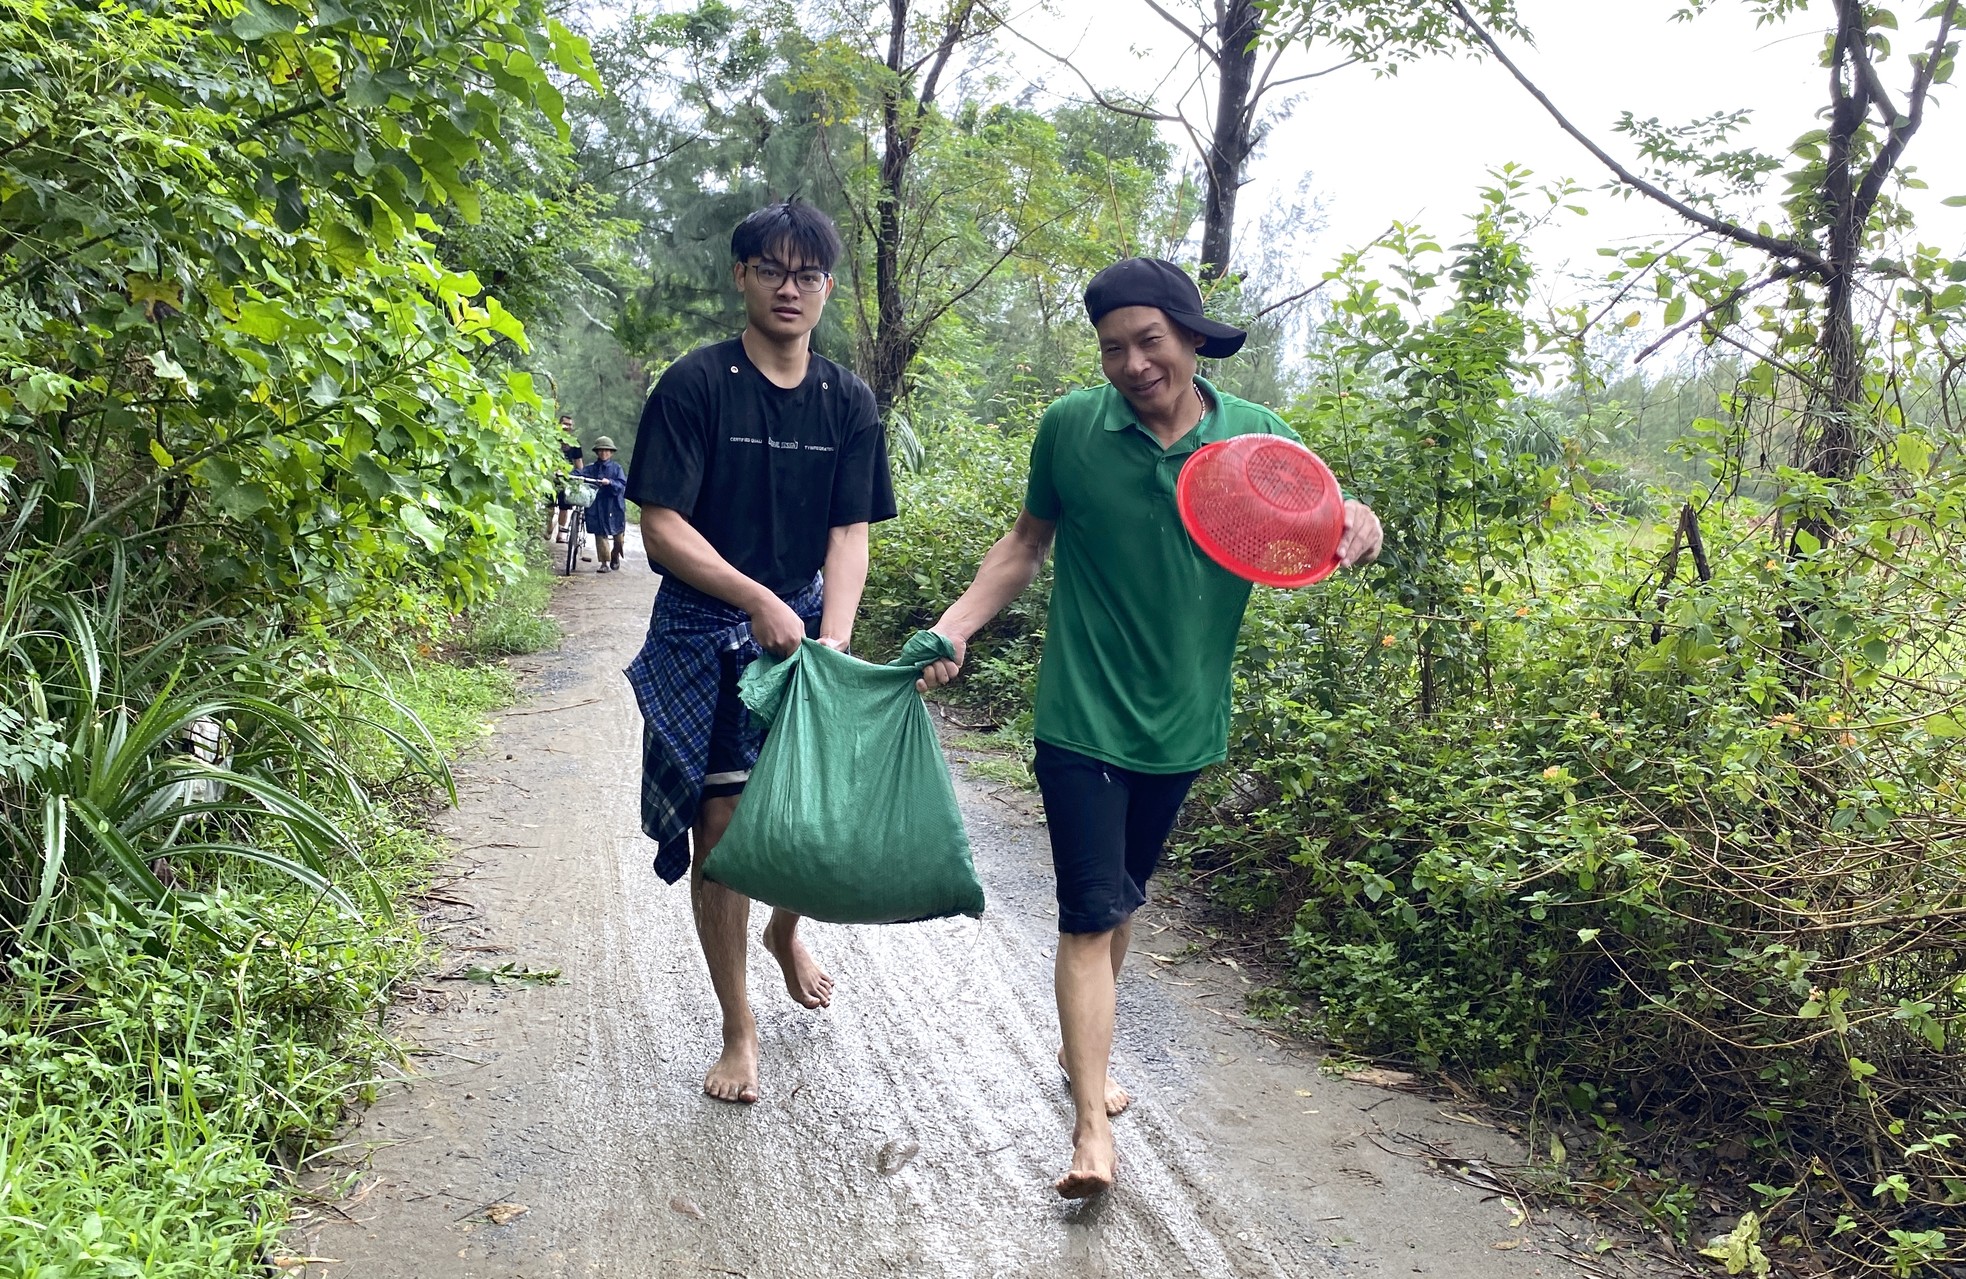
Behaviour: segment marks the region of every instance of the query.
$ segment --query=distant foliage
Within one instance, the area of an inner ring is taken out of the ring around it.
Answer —
[[[514,131],[543,119],[549,136],[562,99],[548,68],[591,76],[584,44],[528,0],[452,12],[399,3],[301,5],[205,1],[155,8],[49,3],[0,13],[0,437],[16,535],[8,555],[55,558],[80,582],[101,581],[112,543],[132,548],[166,584],[229,609],[271,607],[297,622],[390,611],[416,582],[437,584],[458,602],[486,594],[510,562],[516,505],[538,493],[540,400],[528,376],[503,370],[496,352],[523,346],[520,316],[439,253],[437,216],[475,223],[485,215],[479,170]]]

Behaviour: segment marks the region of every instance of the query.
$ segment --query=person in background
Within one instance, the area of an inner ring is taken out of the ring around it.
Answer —
[[[584,512],[585,529],[595,540],[595,554],[599,561],[598,572],[618,571],[622,555],[622,542],[625,529],[625,506],[626,474],[614,458],[616,450],[611,437],[601,436],[592,445],[596,460],[578,473],[596,482],[594,499]]]
[[[563,460],[569,469],[578,470],[584,459],[584,452],[577,437],[573,416],[562,413],[558,420],[561,438],[559,445]],[[550,523],[553,540],[564,543],[574,527],[575,509],[567,500],[564,487],[556,487],[554,495],[554,509]]]

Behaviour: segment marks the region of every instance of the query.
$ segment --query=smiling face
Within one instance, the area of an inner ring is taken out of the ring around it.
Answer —
[[[1158,307],[1128,306],[1107,313],[1096,323],[1103,373],[1143,418],[1168,418],[1178,410],[1184,397],[1191,396],[1198,367],[1198,349],[1204,339],[1176,325]]]
[[[834,286],[831,275],[807,262],[791,245],[781,243],[765,254],[757,255],[733,265],[733,280],[744,302],[748,325],[762,336],[778,341],[792,341],[807,335],[817,326]],[[809,292],[799,287],[802,276],[809,285],[817,278],[818,287]]]

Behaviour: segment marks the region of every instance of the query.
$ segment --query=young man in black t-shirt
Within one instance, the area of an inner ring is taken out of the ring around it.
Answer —
[[[645,718],[642,826],[659,843],[655,869],[670,883],[689,870],[695,922],[723,1017],[723,1051],[706,1076],[705,1093],[724,1101],[753,1103],[759,1096],[757,1033],[745,990],[749,899],[702,877],[701,864],[729,824],[762,739],[737,697],[737,676],[763,650],[788,655],[806,638],[845,649],[868,574],[868,525],[896,515],[884,439],[872,393],[858,377],[810,350],[810,337],[834,288],[830,271],[842,248],[838,232],[823,212],[789,200],[746,217],[732,235],[733,280],[744,302],[748,324],[739,337],[699,349],[674,363],[658,381],[643,410],[626,495],[641,506],[641,528],[652,566],[664,574],[645,646],[627,672]],[[794,1000],[811,1009],[828,1005],[833,982],[797,938],[798,916],[775,909],[762,935]]]

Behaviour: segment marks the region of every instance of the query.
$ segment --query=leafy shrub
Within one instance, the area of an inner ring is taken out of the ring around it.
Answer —
[[[271,768],[290,801],[306,804],[338,837],[319,851],[322,881],[366,884],[371,908],[358,912],[323,910],[319,883],[281,871],[268,851],[292,847],[286,824],[262,803],[270,787],[214,804],[187,824],[230,827],[238,844],[264,854],[226,863],[183,843],[144,846],[175,869],[161,908],[123,891],[113,866],[98,885],[75,879],[32,938],[11,939],[0,1002],[0,1272],[37,1275],[256,1276],[286,1219],[286,1171],[336,1131],[346,1102],[388,1050],[374,1019],[395,985],[426,953],[416,927],[388,907],[426,879],[443,849],[378,797],[414,805],[445,780],[429,761],[477,738],[486,709],[511,697],[510,675],[494,667],[423,666],[381,696],[362,692],[373,714],[308,717],[315,733],[282,743],[293,759],[255,749],[255,730],[235,706],[228,718],[234,772]],[[267,698],[344,709],[363,687],[383,688],[378,664],[345,651],[285,652],[285,662],[232,658],[231,673],[267,682]],[[106,687],[132,698],[145,657],[97,643]],[[170,668],[181,678],[164,703],[210,673],[198,645],[177,645]],[[138,790],[157,765],[137,759],[122,770]],[[98,700],[99,718],[112,725],[128,717],[114,701]],[[21,791],[0,788],[13,824]],[[143,735],[133,730],[120,743],[127,753]],[[67,643],[69,633],[28,638]]]
[[[483,657],[514,656],[537,652],[555,645],[560,637],[560,628],[547,611],[553,588],[548,566],[551,555],[551,545],[535,538],[525,543],[524,568],[499,586],[490,599],[468,610],[462,618],[460,644],[464,651]]]
[[[0,1148],[0,1271],[20,1275],[240,1276],[263,1273],[264,1251],[285,1225],[284,1170],[335,1131],[349,1087],[366,1076],[384,1049],[370,1016],[422,951],[413,931],[323,916],[306,894],[211,895],[196,905],[198,926],[139,908],[128,916],[87,915],[62,927],[58,952],[32,948],[13,957],[0,996],[0,1106],[8,1134]]]
[[[0,188],[44,194],[0,205],[0,418],[24,544],[56,550],[79,584],[100,581],[119,538],[140,544],[162,586],[229,615],[275,613],[292,624],[398,612],[429,591],[458,604],[485,596],[514,552],[514,505],[538,494],[546,464],[544,409],[529,376],[501,366],[525,341],[519,319],[472,274],[444,263],[433,213],[479,217],[478,167],[522,127],[550,134],[563,100],[547,69],[592,76],[584,45],[529,0],[427,13],[397,2],[366,6],[92,6],[61,2],[0,11]]]
[[[898,519],[876,526],[872,539],[870,572],[856,646],[875,654],[893,653],[912,631],[932,625],[971,583],[985,553],[1012,526],[1022,506],[1034,422],[1013,421],[1000,426],[950,418],[925,440],[926,469],[897,476]],[[963,680],[951,686],[951,694],[1008,721],[1027,708],[1033,695],[1050,577],[1048,567],[1037,583],[972,640]]]
[[[355,901],[331,879],[329,860],[354,853],[353,841],[322,804],[358,815],[369,803],[360,779],[336,741],[358,724],[383,735],[416,769],[443,774],[416,725],[406,734],[355,709],[361,690],[292,674],[266,658],[213,638],[225,629],[217,618],[194,622],[148,643],[126,642],[118,627],[117,593],[113,588],[101,613],[76,600],[53,601],[0,621],[0,665],[10,720],[32,727],[43,754],[27,761],[15,750],[11,775],[0,781],[0,916],[32,935],[71,887],[100,909],[128,909],[136,899],[167,907],[177,895],[164,877],[210,868],[213,858],[241,859],[272,867],[353,912]],[[375,907],[389,909],[359,865],[355,878]]]

